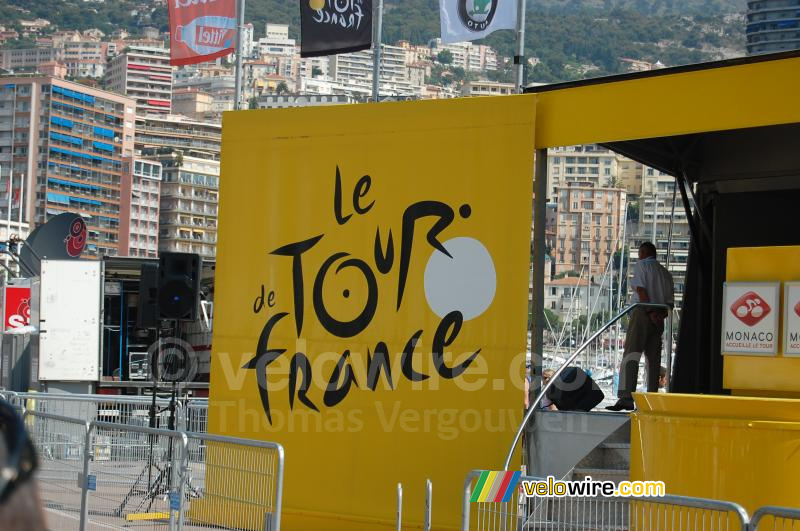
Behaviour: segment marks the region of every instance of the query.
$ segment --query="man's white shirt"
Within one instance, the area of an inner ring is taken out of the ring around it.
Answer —
[[[634,274],[631,282],[633,303],[640,302],[636,288],[640,287],[645,289],[649,298],[649,302],[656,304],[663,304],[674,305],[674,285],[671,273],[653,257],[649,257],[637,262],[634,267]]]

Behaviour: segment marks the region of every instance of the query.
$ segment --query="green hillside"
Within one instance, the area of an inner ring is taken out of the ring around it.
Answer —
[[[744,33],[742,13],[745,8],[745,0],[529,0],[526,18],[526,56],[536,56],[541,62],[528,72],[528,81],[557,81],[617,72],[622,68],[618,59],[624,57],[654,61],[659,60],[668,65],[693,63],[743,53]],[[167,31],[166,7],[153,7],[146,1],[117,0],[102,2],[86,2],[82,0],[0,0],[0,23],[13,28],[19,19],[46,18],[60,29],[83,29],[96,27],[107,33],[122,27],[135,35],[148,25]],[[421,45],[439,35],[438,0],[386,0],[384,23],[384,42],[391,43],[404,39]],[[292,36],[299,38],[299,9],[296,1],[278,0],[247,0],[246,19],[254,24],[256,37],[263,36],[265,22],[289,23]],[[512,31],[499,31],[485,40],[504,56],[513,55],[514,35]],[[31,44],[16,42],[8,46],[22,46]]]

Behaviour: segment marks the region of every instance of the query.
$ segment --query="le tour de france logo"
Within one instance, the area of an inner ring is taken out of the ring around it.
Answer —
[[[762,320],[771,312],[771,308],[761,296],[752,291],[748,291],[732,303],[730,310],[734,316],[747,326],[750,327],[754,326]]]
[[[463,25],[468,29],[476,32],[485,30],[491,23],[496,11],[499,0],[458,0],[458,9],[459,17]]]
[[[340,169],[337,165],[333,186],[331,230],[267,249],[270,256],[282,258],[274,265],[291,271],[292,293],[279,299],[288,301],[268,317],[258,338],[254,357],[244,367],[255,371],[261,403],[268,420],[272,423],[268,377],[269,365],[285,355],[288,362],[288,404],[291,410],[300,405],[319,413],[321,405],[331,408],[342,402],[353,388],[375,392],[377,388],[393,391],[400,377],[416,383],[432,377],[414,367],[411,358],[429,356],[441,380],[453,380],[462,375],[482,352],[473,345],[458,346],[458,335],[467,322],[483,314],[492,304],[496,292],[497,274],[492,256],[482,242],[469,236],[459,236],[442,241],[440,234],[452,225],[461,234],[468,234],[472,207],[466,203],[452,205],[440,200],[422,200],[406,205],[399,223],[400,234],[376,223],[369,256],[356,256],[347,251],[347,238],[338,237],[342,250],[330,253],[315,252],[315,246],[325,238],[337,239],[336,232],[356,216],[365,218],[382,207],[369,192],[374,183],[370,175],[363,175],[351,191],[343,191]],[[308,396],[312,380],[321,377],[312,373],[312,361],[306,353],[289,351],[294,345],[277,344],[271,333],[277,324],[291,315],[296,335],[299,340],[309,318],[315,319],[330,335],[342,340],[337,362],[329,374],[321,375],[326,384],[321,401]],[[440,319],[433,331],[412,327],[399,335],[407,341],[397,346],[398,363],[393,365],[388,344],[370,328],[378,310],[378,300],[390,300],[391,319],[403,312],[396,322],[406,322],[405,316],[418,314],[426,309],[409,306],[407,294],[421,289],[429,310]],[[354,301],[355,291],[347,287],[333,293],[343,301],[355,302],[359,312],[351,319],[342,319],[325,285],[343,272],[366,288],[362,300]],[[263,284],[253,303],[253,313],[277,306],[275,291],[265,294]],[[425,261],[422,285],[408,278],[411,264]],[[450,350],[468,353],[462,362],[448,364],[444,354]],[[365,357],[346,348],[348,340],[368,345]]]

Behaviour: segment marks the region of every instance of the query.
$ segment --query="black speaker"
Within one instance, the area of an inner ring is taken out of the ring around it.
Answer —
[[[158,307],[159,303],[158,298],[159,269],[157,264],[146,263],[141,265],[141,269],[137,313],[137,327],[146,329],[158,327],[159,312]]]
[[[163,319],[173,319],[183,321],[192,321],[198,319],[198,313],[201,270],[201,260],[198,254],[166,252],[162,252],[159,258],[159,281],[158,285],[159,317]]]
[[[548,391],[547,396],[556,406],[559,410],[568,411],[590,411],[604,399],[604,393],[586,372],[577,367],[568,367],[560,374],[558,379]]]

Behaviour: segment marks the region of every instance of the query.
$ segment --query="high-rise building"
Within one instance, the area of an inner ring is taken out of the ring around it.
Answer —
[[[219,178],[219,160],[205,158],[203,154],[191,151],[174,151],[168,154],[156,155],[163,167],[163,179],[161,191],[161,210],[159,222],[159,247],[161,251],[198,253],[202,258],[214,258],[216,252]]]
[[[589,269],[591,275],[602,275],[613,254],[622,244],[622,227],[625,219],[626,207],[626,192],[622,189],[595,186],[592,182],[569,182],[565,185],[557,186],[555,192],[557,200],[557,217],[555,243],[551,252],[554,260],[556,274]]]
[[[135,99],[137,115],[155,113],[167,114],[171,112],[172,82],[172,68],[169,63],[169,49],[150,46],[132,45],[124,49],[122,53],[111,59],[106,72],[106,85],[108,89]]]
[[[329,56],[329,76],[336,81],[354,81],[371,82],[373,69],[373,54],[371,49],[357,52]],[[401,47],[381,44],[381,59],[380,76],[382,81],[397,80],[406,80],[408,75],[405,63],[405,50]]]
[[[548,149],[548,197],[552,197],[556,188],[566,186],[570,183],[591,183],[596,187],[618,187],[618,164],[620,156],[606,148],[596,145],[578,145]]]
[[[14,187],[11,194],[11,213],[7,202],[0,209],[0,226],[23,237],[28,230],[63,212],[76,212],[84,216],[88,229],[87,244],[84,253],[89,256],[126,254],[126,249],[120,249],[120,214],[127,209],[129,200],[121,191],[130,174],[124,170],[124,158],[133,155],[134,119],[134,101],[126,97],[60,79],[44,76],[6,77],[0,81],[0,170],[5,178],[12,170]]]
[[[157,161],[162,165],[162,178],[160,192],[159,231],[158,243],[160,251],[189,252],[197,253],[206,258],[215,257],[221,133],[220,124],[195,121],[184,117],[172,115],[162,116],[151,115],[137,117],[136,150],[145,158]]]
[[[126,255],[132,256],[154,258],[158,256],[159,210],[160,204],[160,191],[162,175],[162,168],[159,162],[138,157],[127,161],[130,165],[131,179],[127,180],[122,193],[130,195],[129,212],[122,212],[121,219],[120,249],[127,249]]]
[[[639,208],[639,217],[638,222],[629,223],[628,238],[630,257],[629,272],[632,274],[637,257],[638,246],[645,241],[652,241],[657,249],[659,261],[672,273],[675,286],[675,308],[681,308],[690,244],[690,230],[680,193],[675,189],[676,181],[673,177],[660,172],[652,168],[644,167],[644,174],[642,182],[642,193],[638,200]]]
[[[749,0],[747,4],[746,48],[748,55],[752,55],[790,50],[800,49],[800,3],[796,0]]]

